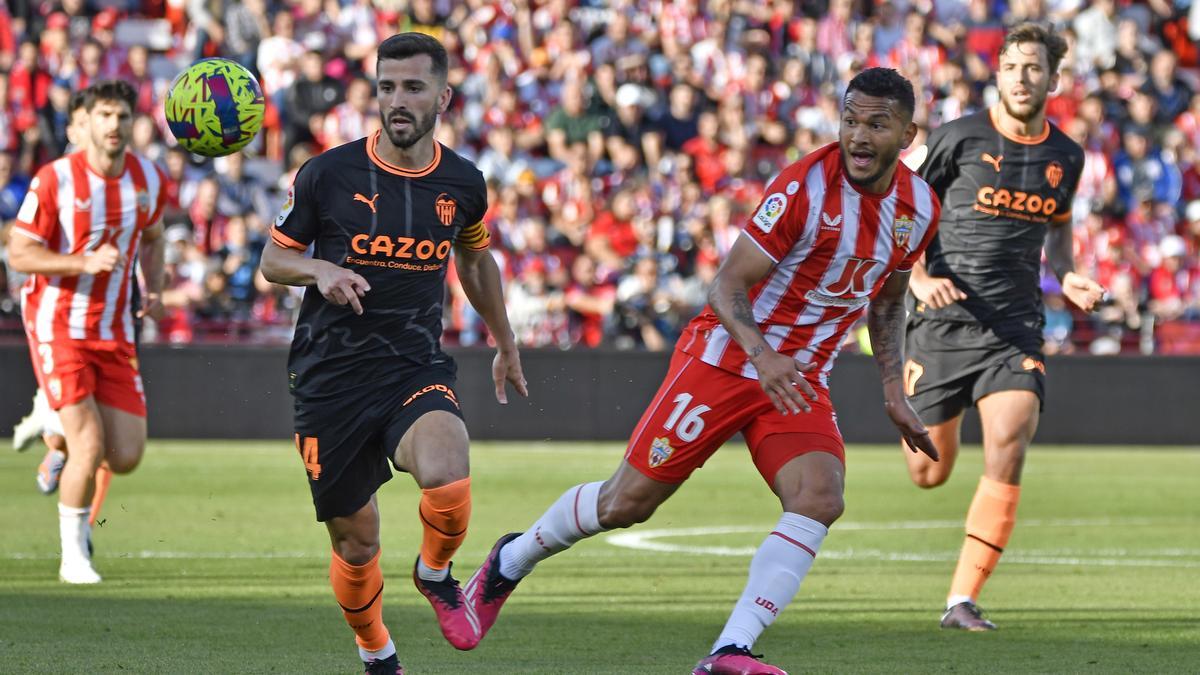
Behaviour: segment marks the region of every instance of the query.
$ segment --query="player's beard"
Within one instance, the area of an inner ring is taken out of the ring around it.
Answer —
[[[1030,98],[1026,103],[1020,104],[1011,101],[1009,96],[1002,94],[1000,97],[1001,103],[1004,107],[1007,114],[1013,118],[1021,122],[1027,122],[1043,112],[1047,99],[1048,93],[1044,91],[1039,93],[1031,91]]]
[[[384,130],[392,144],[401,149],[409,149],[433,129],[437,120],[437,116],[434,112],[427,115],[413,115],[396,112],[389,115],[381,114],[381,119]],[[404,132],[398,132],[392,129],[390,122],[391,117],[400,117],[408,121],[410,125],[408,130]]]
[[[888,152],[876,151],[875,161],[879,162],[877,171],[865,178],[857,178],[851,173],[852,159],[849,152],[845,147],[841,145],[840,150],[846,177],[853,184],[864,187],[868,187],[880,179],[888,170],[896,165],[898,161],[900,149],[896,148]]]

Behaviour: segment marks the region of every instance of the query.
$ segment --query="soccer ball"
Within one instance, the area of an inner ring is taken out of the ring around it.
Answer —
[[[238,63],[223,58],[208,58],[196,62],[175,78],[170,87],[164,104],[166,118],[171,132],[182,146],[190,152],[209,157],[225,156],[241,149],[255,137],[263,124],[265,101],[259,83],[247,69]]]

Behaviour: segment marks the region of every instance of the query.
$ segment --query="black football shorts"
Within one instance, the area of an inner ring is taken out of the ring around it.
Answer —
[[[1042,336],[1037,327],[1015,324],[998,329],[977,323],[947,321],[910,317],[907,327],[904,373],[905,391],[912,406],[925,424],[937,424],[954,418],[987,394],[1013,390],[1032,391],[1044,403],[1045,367],[1041,352]]]
[[[396,385],[366,387],[333,397],[296,402],[294,410],[295,443],[307,472],[318,522],[351,515],[366,505],[378,489],[392,477],[390,466],[403,435],[423,414],[442,409],[462,418],[454,387],[456,381],[454,365],[426,368],[408,377],[398,378]]]

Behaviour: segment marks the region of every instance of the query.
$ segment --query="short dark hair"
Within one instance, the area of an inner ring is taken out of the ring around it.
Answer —
[[[1032,22],[1024,22],[1014,27],[1006,34],[1003,42],[998,52],[998,56],[1003,54],[1013,45],[1021,43],[1036,43],[1045,46],[1050,74],[1056,73],[1063,58],[1068,50],[1068,44],[1064,38],[1040,24]]]
[[[124,80],[111,79],[98,81],[81,92],[84,96],[84,107],[90,112],[99,101],[126,102],[132,112],[136,108],[137,100],[137,93],[133,86]]]
[[[78,110],[87,108],[91,90],[90,86],[73,93],[69,103],[68,112],[71,116]]]
[[[442,80],[446,79],[448,71],[448,57],[444,46],[436,39],[426,34],[414,32],[395,34],[381,43],[377,51],[377,60],[381,62],[385,60],[402,60],[423,54],[429,55],[432,61],[432,70],[435,75]]]
[[[911,82],[894,69],[888,68],[874,67],[863,70],[850,81],[846,91],[847,96],[854,91],[860,91],[866,95],[890,99],[896,102],[907,115],[911,119],[915,111],[915,94]]]

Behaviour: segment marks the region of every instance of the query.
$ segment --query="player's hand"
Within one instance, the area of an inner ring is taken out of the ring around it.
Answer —
[[[323,266],[317,277],[317,286],[319,291],[327,301],[337,305],[349,305],[356,314],[363,315],[363,309],[360,299],[370,290],[370,286],[362,276],[350,270],[333,264]]]
[[[144,296],[142,308],[138,312],[138,318],[144,318],[148,316],[156,321],[163,319],[166,315],[166,310],[161,297],[161,293],[148,293]]]
[[[1073,272],[1068,272],[1064,277],[1062,283],[1063,294],[1074,304],[1085,312],[1094,312],[1107,293],[1103,286],[1088,278]]]
[[[919,280],[914,274],[909,281],[909,286],[918,300],[933,309],[941,309],[962,300],[967,298],[967,294],[957,287],[949,278],[941,277],[927,277]]]
[[[897,400],[891,398],[885,399],[885,410],[893,423],[901,433],[903,440],[913,453],[922,452],[934,461],[938,461],[939,455],[928,431],[905,397],[902,396]]]
[[[528,397],[527,383],[523,375],[520,359],[519,352],[514,348],[510,350],[499,349],[493,359],[492,370],[496,399],[501,404],[508,404],[505,383],[511,383],[515,390],[523,397]]]
[[[83,273],[92,275],[110,272],[122,264],[122,256],[118,248],[110,243],[104,243],[96,249],[83,254]]]
[[[757,371],[761,387],[778,411],[785,415],[811,412],[811,406],[805,398],[816,401],[818,397],[815,391],[804,375],[817,367],[813,362],[805,364],[769,348],[765,348],[756,356],[752,356],[751,360]]]

